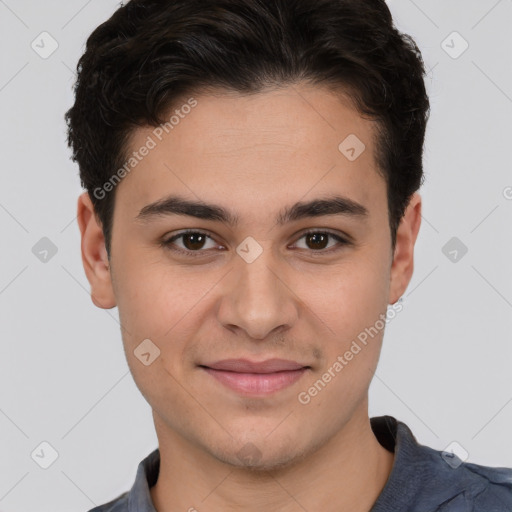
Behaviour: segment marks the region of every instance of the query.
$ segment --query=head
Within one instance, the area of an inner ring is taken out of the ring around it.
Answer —
[[[378,360],[384,329],[375,327],[405,290],[413,272],[413,249],[420,223],[420,198],[416,193],[422,182],[422,152],[429,105],[423,80],[424,66],[414,40],[395,29],[385,0],[276,0],[270,3],[257,0],[131,0],[91,34],[78,65],[75,105],[67,112],[68,139],[86,192],[79,199],[78,217],[82,236],[82,254],[95,305],[106,308],[118,306],[126,356],[138,387],[152,407],[159,426],[231,465],[245,465],[238,452],[250,443],[261,448],[260,467],[274,467],[306,454],[336,434],[366,403],[368,388]],[[204,366],[228,358],[296,360],[308,368],[298,382],[270,396],[248,396],[229,390],[204,371]],[[142,343],[143,350],[152,354],[147,366],[136,356]],[[294,406],[295,413],[266,437]],[[360,334],[373,327],[372,335],[363,344]],[[344,364],[337,358],[351,351],[353,356]],[[316,392],[301,394],[321,379]]]

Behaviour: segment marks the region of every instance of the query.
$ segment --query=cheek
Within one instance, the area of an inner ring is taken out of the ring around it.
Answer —
[[[361,258],[357,263],[334,275],[328,286],[324,288],[324,294],[316,299],[315,305],[311,305],[328,328],[322,329],[323,335],[315,339],[323,355],[321,367],[304,386],[302,397],[311,401],[313,407],[332,409],[338,409],[341,403],[347,411],[356,408],[366,394],[377,365],[380,353],[385,326],[385,318],[387,307],[387,271],[382,264],[366,262]],[[336,418],[330,418],[325,425],[330,422],[335,426]]]
[[[173,266],[161,256],[150,256],[147,252],[133,251],[127,256],[116,262],[114,286],[120,317],[128,333],[137,333],[137,336],[160,338],[184,317],[206,292],[209,279],[197,279],[179,267]]]
[[[374,324],[387,309],[387,304],[389,281],[389,270],[383,261],[361,253],[353,258],[345,264],[330,269],[328,275],[316,280],[316,288],[312,287],[313,279],[303,288],[311,308],[325,324],[325,332],[327,336],[334,337],[342,346],[358,335],[360,331]]]
[[[322,366],[309,384],[312,394],[318,393],[315,398],[316,406],[336,407],[341,399],[347,408],[355,407],[367,391],[378,362],[385,326],[389,272],[382,260],[362,254],[357,258],[351,259],[351,264],[333,274],[332,280],[326,282],[323,295],[318,297],[313,307],[328,328],[323,330],[324,336],[317,339],[318,345],[323,354]]]
[[[181,381],[190,364],[190,347],[194,347],[198,335],[208,322],[214,323],[214,319],[208,314],[212,309],[212,299],[216,285],[225,273],[225,270],[199,273],[197,269],[193,272],[160,259],[149,261],[147,255],[143,260],[145,264],[139,264],[137,258],[132,256],[118,266],[119,278],[116,293],[122,330],[122,337],[126,357],[138,386],[144,396],[154,387],[161,387],[165,381],[170,387],[164,393],[171,393],[173,377]],[[152,348],[159,357],[149,366],[145,367],[135,355],[140,352],[139,347],[147,338],[158,348]]]

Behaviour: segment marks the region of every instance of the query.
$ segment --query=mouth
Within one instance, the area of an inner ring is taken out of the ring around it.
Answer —
[[[223,385],[243,395],[256,395],[265,396],[282,390],[297,382],[312,367],[292,361],[279,359],[271,359],[260,362],[253,362],[243,359],[229,359],[206,365],[199,365],[200,368]]]

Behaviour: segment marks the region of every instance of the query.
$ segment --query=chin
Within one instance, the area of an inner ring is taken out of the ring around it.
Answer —
[[[269,442],[267,432],[259,436],[251,436],[253,441],[245,440],[241,440],[237,442],[230,438],[228,446],[217,446],[216,449],[209,447],[208,449],[213,457],[220,461],[236,468],[243,469],[253,472],[263,472],[274,471],[284,469],[291,467],[304,457],[303,452],[299,447],[297,441],[291,442],[292,436],[288,436],[281,440],[276,438],[274,443]],[[233,450],[233,445],[237,445],[237,449]]]
[[[237,453],[230,453],[215,454],[217,459],[235,468],[246,470],[252,473],[256,473],[273,472],[291,467],[296,463],[299,457],[295,454],[290,453],[277,455],[277,454],[265,457],[263,454],[259,454],[259,456],[252,458],[246,455],[242,457]]]

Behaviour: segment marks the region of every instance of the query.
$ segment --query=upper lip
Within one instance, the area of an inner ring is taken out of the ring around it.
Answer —
[[[205,365],[201,365],[212,369],[219,370],[230,371],[240,373],[272,373],[280,371],[286,371],[302,369],[307,367],[307,366],[291,360],[275,359],[270,359],[259,362],[255,362],[245,359],[228,359]]]

